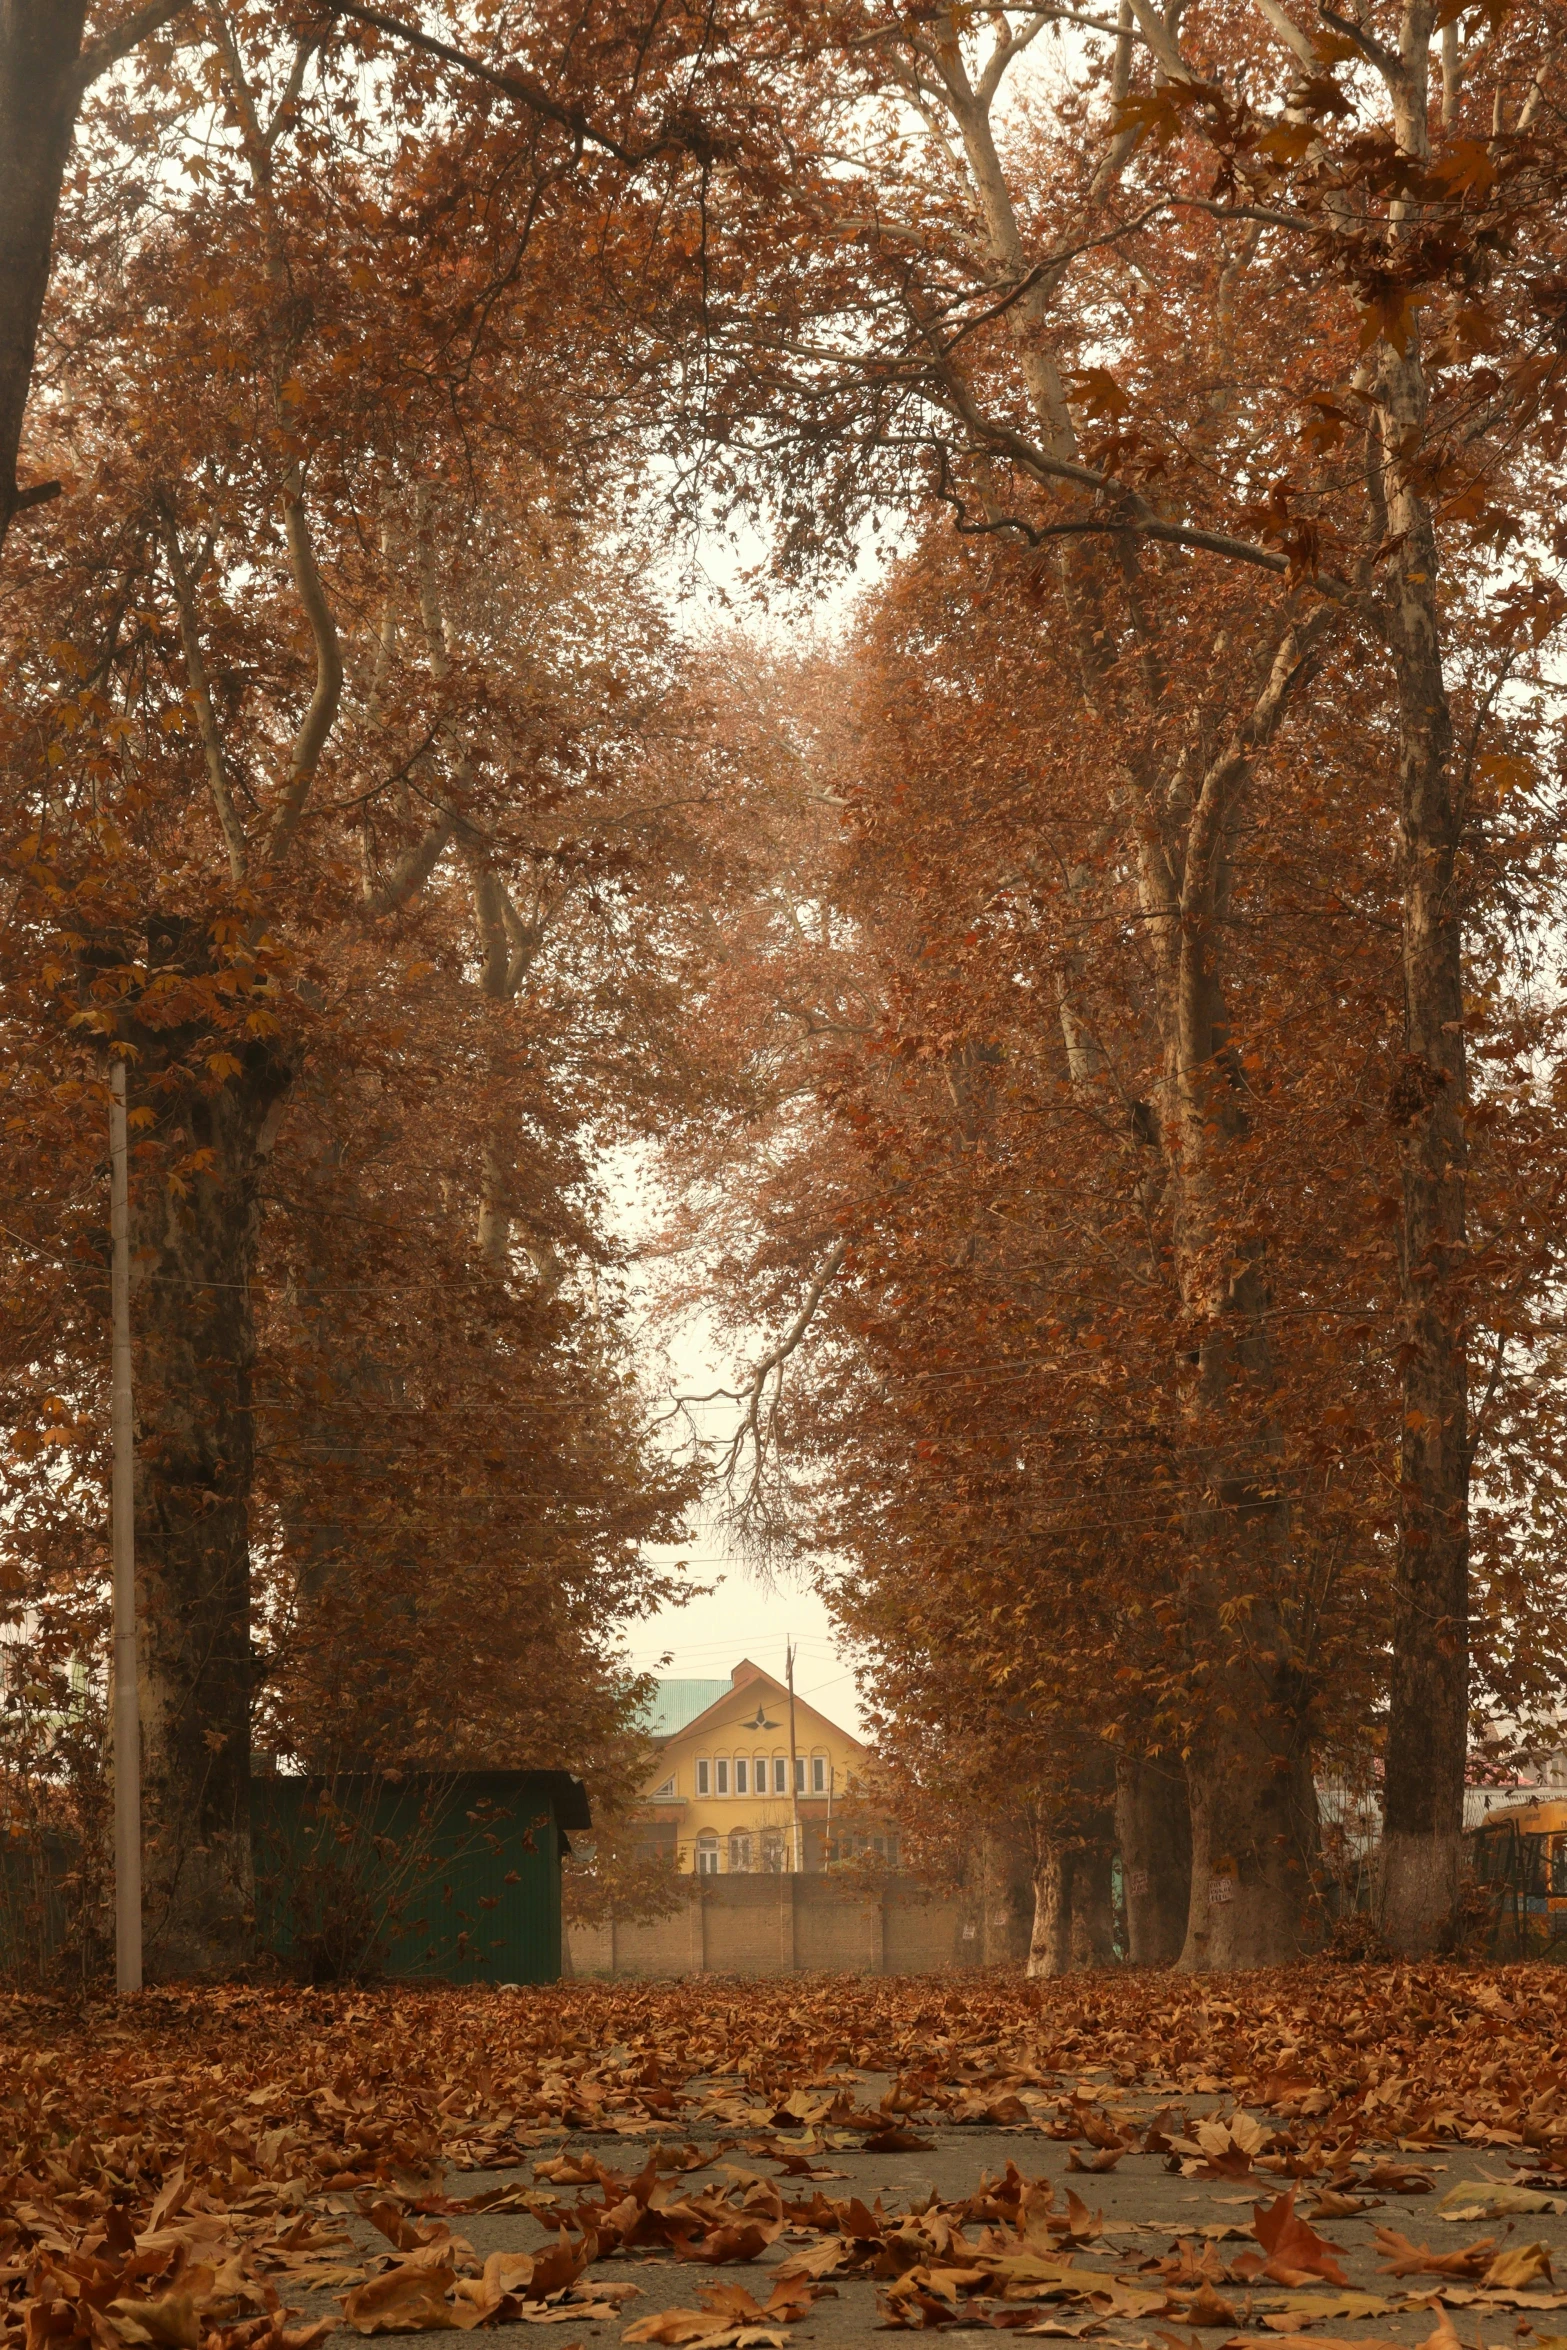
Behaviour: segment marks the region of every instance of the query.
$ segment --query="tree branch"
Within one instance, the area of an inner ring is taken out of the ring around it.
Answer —
[[[570,132],[578,145],[592,145],[633,169],[671,148],[690,147],[690,134],[666,135],[644,149],[632,149],[593,123],[585,113],[554,98],[533,79],[512,69],[499,69],[360,0],[322,0],[327,12],[369,26],[419,51],[435,57],[506,93],[536,114]]]
[[[147,0],[147,3],[78,58],[71,77],[78,99],[94,81],[144,40],[152,36],[184,11],[191,0]]]
[[[978,409],[961,377],[942,360],[937,361],[958,413],[976,436],[1005,451],[1040,480],[1059,480],[1121,501],[1125,511],[1121,518],[1044,526],[1039,535],[1065,535],[1080,531],[1123,531],[1240,560],[1282,576],[1290,569],[1286,555],[1223,534],[1160,520],[1141,498],[1114,479],[1080,463],[1052,458],[1012,427],[986,418]]]
[[[312,636],[316,659],[316,677],[312,698],[291,747],[289,782],[275,816],[267,844],[266,863],[274,867],[286,857],[299,828],[321,755],[337,714],[343,685],[343,666],[338,635],[314,553],[301,483],[297,480],[284,494],[286,534],[293,580]]]
[[[171,500],[160,490],[156,501],[179,621],[182,648],[197,715],[210,791],[227,848],[232,877],[237,884],[245,881],[247,869],[247,842],[229,785],[220,731],[212,701],[201,643],[194,581],[184,559]]]

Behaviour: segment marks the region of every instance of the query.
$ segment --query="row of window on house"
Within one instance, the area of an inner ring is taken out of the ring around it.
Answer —
[[[721,1857],[727,1857],[727,1873],[782,1873],[786,1865],[787,1837],[783,1829],[763,1829],[758,1835],[738,1830],[722,1841],[715,1832],[705,1831],[696,1838],[694,1852],[696,1873],[707,1875],[721,1874]],[[824,1857],[829,1864],[873,1856],[895,1870],[898,1864],[898,1838],[874,1833],[844,1833],[827,1844]]]
[[[788,1795],[789,1789],[788,1756],[776,1755],[698,1757],[695,1763],[696,1796]],[[800,1795],[829,1793],[832,1784],[828,1758],[823,1754],[795,1757],[795,1792]],[[657,1792],[672,1795],[677,1792],[674,1774]]]

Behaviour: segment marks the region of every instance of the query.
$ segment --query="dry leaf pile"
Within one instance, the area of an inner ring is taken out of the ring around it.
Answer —
[[[0,2337],[7,2350],[309,2350],[334,2325],[368,2334],[606,2318],[635,2290],[588,2273],[623,2252],[717,2265],[768,2259],[771,2297],[720,2284],[632,2329],[636,2340],[764,2342],[796,2319],[817,2287],[866,2278],[897,2328],[968,2320],[1077,2337],[1120,2319],[1291,2332],[1330,2313],[1371,2316],[1391,2303],[1345,2292],[1332,2246],[1314,2228],[1390,2194],[1431,2191],[1439,2148],[1458,2179],[1433,2208],[1442,2222],[1567,2212],[1567,1987],[1553,1969],[1331,1969],[1227,1983],[1106,1976],[1040,1986],[983,1978],[934,1983],[874,1979],[334,1993],[238,1989],[145,1997],[96,2012],[19,1999],[0,2003]],[[962,2201],[898,2213],[832,2194],[836,2151],[912,2152],[967,2124],[1062,2140],[1074,2173],[1106,2172],[1130,2159],[1257,2190],[1255,2217],[1109,2274],[1097,2215],[1012,2166]],[[1542,2243],[1434,2248],[1384,2226],[1377,2238],[1389,2287],[1480,2309],[1563,2307]],[[478,2258],[452,2221],[503,2211],[530,2212],[557,2232],[548,2250]],[[526,2166],[532,2180],[451,2194],[451,2173]],[[340,2315],[301,2326],[290,2295],[334,2293]],[[1514,2179],[1462,2177],[1466,2147],[1512,2167]],[[368,2256],[346,2222],[370,2220],[390,2249]],[[696,2186],[686,2175],[718,2159],[723,2184]],[[1225,2266],[1222,2241],[1244,2236],[1247,2248]]]

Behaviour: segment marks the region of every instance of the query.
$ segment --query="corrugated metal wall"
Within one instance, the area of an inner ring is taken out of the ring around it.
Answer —
[[[560,1832],[550,1775],[494,1772],[389,1776],[355,1773],[329,1778],[256,1777],[251,1786],[260,1937],[281,1959],[320,1979],[365,1971],[457,1981],[536,1982],[557,1980],[561,1963]]]

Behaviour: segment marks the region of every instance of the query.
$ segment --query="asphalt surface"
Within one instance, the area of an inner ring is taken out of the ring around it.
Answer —
[[[624,2178],[638,2172],[654,2144],[693,2145],[713,2159],[678,2178],[681,2190],[729,2189],[737,2171],[777,2182],[786,2200],[856,2197],[891,2212],[964,2198],[1012,2163],[1029,2178],[1051,2181],[1057,2211],[1074,2190],[1104,2229],[1074,2248],[1075,2264],[1157,2287],[1157,2265],[1188,2244],[1187,2269],[1207,2263],[1209,2272],[1259,2250],[1252,2226],[1255,2201],[1270,2203],[1289,2182],[1267,2174],[1202,2180],[1169,2169],[1170,2155],[1129,2151],[1109,2172],[1085,2174],[1069,2166],[1072,2147],[1034,2127],[955,2126],[917,2113],[903,2125],[932,2143],[928,2150],[869,2153],[848,2133],[826,2128],[777,2142],[812,2149],[811,2161],[843,2175],[815,2182],[785,2178],[757,2148],[756,2130],[691,2123],[642,2134],[581,2132],[551,2137],[524,2168],[448,2174],[441,2184],[453,2200],[509,2185],[556,2193],[564,2210],[601,2194],[599,2187],[553,2186],[534,2169],[566,2152],[589,2153]],[[1276,2285],[1214,2282],[1219,2305],[1195,2328],[1163,2314],[1088,2325],[1086,2338],[1111,2343],[1221,2346],[1311,2318],[1301,2349],[1325,2342],[1423,2344],[1443,2323],[1434,2306],[1399,2307],[1409,2296],[1434,2294],[1442,2280],[1419,2276],[1393,2281],[1378,2260],[1374,2231],[1379,2224],[1446,2255],[1491,2237],[1500,2251],[1542,2242],[1567,2284],[1567,2215],[1547,2213],[1453,2222],[1438,2208],[1454,2187],[1473,2181],[1501,2187],[1517,2182],[1503,2150],[1441,2145],[1396,2156],[1433,2174],[1427,2192],[1359,2189],[1365,2210],[1329,2219],[1314,2216],[1311,2182],[1296,2189],[1300,2212],[1336,2249],[1351,2292],[1377,2294],[1387,2306],[1373,2311],[1346,2305],[1339,2288],[1313,2281],[1295,2290],[1293,2311]],[[635,2249],[602,2255],[589,2279],[638,2289],[613,2319],[486,2327],[481,2338],[503,2350],[618,2342],[628,2325],[658,2310],[697,2307],[702,2286],[739,2285],[764,2304],[776,2269],[820,2237],[787,2232],[755,2260],[718,2265]],[[1555,2290],[1544,2274],[1529,2287],[1524,2306],[1478,2307],[1468,2284],[1449,2292],[1448,2316],[1463,2348],[1517,2344],[1520,2350],[1567,2350],[1567,2305],[1556,2313],[1541,2305]],[[874,2279],[841,2276],[789,2330],[789,2344],[819,2350],[890,2338]],[[556,2239],[546,2215],[523,2211],[449,2215],[449,2225],[477,2254],[536,2252]],[[1107,2115],[1145,2127],[1166,2102],[1092,2082],[1093,2097]],[[344,2199],[337,2208],[362,2257],[391,2247]],[[1183,2101],[1171,2129],[1230,2116],[1227,2100],[1201,2097]],[[1034,2314],[1060,2332],[1082,2333],[1085,2309],[1042,2301]],[[859,2107],[874,2107],[886,2084],[882,2076],[841,2073]],[[293,2291],[287,2299],[316,2318],[340,2306],[330,2293]],[[1359,2177],[1389,2157],[1386,2149],[1371,2150],[1354,2166]],[[953,2333],[987,2331],[960,2305]]]

